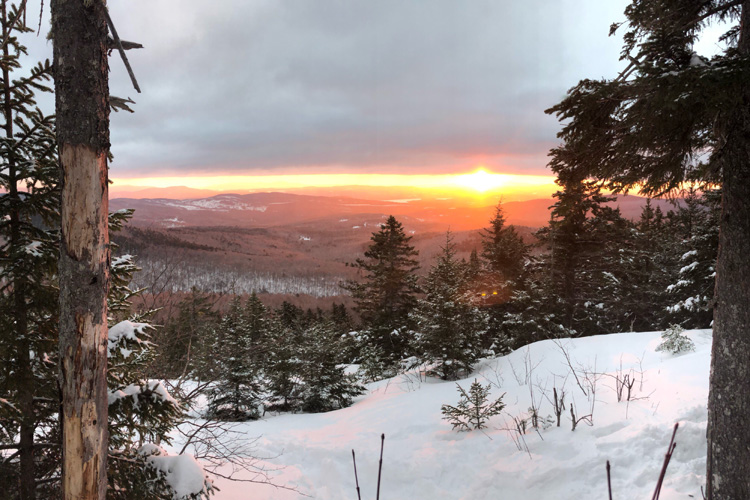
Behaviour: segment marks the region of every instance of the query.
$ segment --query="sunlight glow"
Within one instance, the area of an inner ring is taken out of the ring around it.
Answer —
[[[456,196],[482,198],[500,193],[504,195],[522,193],[539,197],[547,197],[556,190],[553,175],[541,175],[502,174],[490,172],[481,167],[469,173],[443,174],[369,174],[359,173],[343,174],[229,175],[166,177],[114,178],[112,186],[115,190],[129,188],[166,188],[180,186],[191,188],[237,193],[292,190],[301,188],[318,187],[360,186],[377,188],[382,187],[410,187],[443,193],[449,196]]]
[[[495,190],[502,187],[506,182],[505,175],[490,173],[480,167],[476,172],[456,176],[455,184],[468,188],[473,189],[481,193],[484,193],[491,190]]]

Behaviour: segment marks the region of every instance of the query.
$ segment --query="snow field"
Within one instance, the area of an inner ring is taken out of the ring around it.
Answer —
[[[351,450],[356,450],[362,499],[375,499],[381,433],[386,433],[380,499],[435,500],[439,499],[582,500],[607,498],[605,463],[611,461],[614,499],[621,500],[651,498],[675,421],[680,423],[674,451],[660,499],[669,500],[699,498],[705,475],[705,434],[711,335],[709,330],[686,331],[697,347],[695,351],[677,355],[654,351],[661,341],[660,332],[614,334],[577,339],[537,342],[503,357],[481,361],[472,376],[458,382],[467,390],[474,378],[493,385],[490,397],[496,398],[505,392],[503,414],[491,418],[486,429],[467,432],[454,432],[439,412],[442,404],[456,404],[459,397],[455,384],[410,373],[368,385],[368,393],[358,398],[352,407],[329,413],[281,415],[241,424],[239,428],[251,438],[257,437],[255,456],[274,458],[265,464],[270,468],[284,468],[272,474],[273,481],[320,500],[356,499]],[[269,499],[282,500],[303,498],[299,493],[262,484],[215,479],[219,500]],[[534,431],[528,423],[525,435],[519,435],[513,418],[528,418],[532,395],[541,417],[553,416],[552,387],[565,391],[565,406],[560,426]],[[617,380],[625,376],[634,381],[630,400],[617,401]],[[579,418],[592,413],[593,426],[583,421],[571,432],[570,402]]]

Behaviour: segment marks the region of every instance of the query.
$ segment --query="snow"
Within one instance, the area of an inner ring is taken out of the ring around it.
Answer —
[[[108,335],[108,357],[112,357],[112,353],[115,348],[120,347],[120,343],[126,340],[138,343],[142,342],[138,335],[142,335],[146,329],[150,328],[151,325],[144,323],[136,323],[126,320],[125,320],[109,328]]]
[[[517,500],[555,499],[596,500],[607,497],[605,462],[612,462],[613,496],[621,500],[651,498],[675,421],[681,424],[676,436],[677,447],[665,477],[661,500],[701,498],[700,486],[704,483],[706,410],[711,338],[710,329],[684,332],[695,343],[696,351],[675,355],[654,351],[661,342],[661,332],[629,333],[534,343],[507,356],[480,361],[474,374],[458,382],[466,390],[475,378],[485,385],[491,384],[490,400],[504,394],[505,411],[489,420],[487,429],[457,433],[441,416],[441,404],[456,405],[459,396],[454,382],[444,382],[413,372],[368,385],[369,391],[348,408],[324,414],[284,414],[238,425],[249,438],[257,438],[255,456],[278,458],[259,461],[271,469],[282,468],[272,475],[272,481],[316,498],[334,500],[356,498],[351,449],[355,450],[363,499],[375,496],[381,433],[385,434],[381,498],[407,498],[414,500],[507,498]],[[216,478],[217,500],[256,498],[271,500],[300,499],[296,492],[256,483],[238,483]],[[518,435],[513,418],[526,418],[533,401],[542,419],[553,414],[552,388],[565,392],[566,409],[560,425]],[[617,382],[626,375],[635,380],[631,401],[617,401]],[[570,402],[578,417],[591,414],[592,426],[582,422],[571,432]],[[218,471],[225,474],[232,471],[226,466]]]
[[[165,474],[166,480],[173,490],[175,500],[179,500],[212,488],[211,483],[206,477],[202,466],[190,455],[168,455],[166,451],[154,444],[145,444],[137,451],[144,456],[148,456],[146,461]]]
[[[108,404],[111,405],[116,401],[128,397],[133,397],[135,401],[136,407],[138,404],[138,399],[140,395],[146,392],[150,393],[150,397],[166,402],[170,403],[175,406],[179,406],[179,404],[171,395],[160,381],[156,380],[149,380],[141,384],[132,384],[117,390],[108,392]]]
[[[41,247],[42,243],[41,241],[33,241],[25,247],[25,252],[30,255],[34,257],[40,257],[42,254],[40,250],[38,249]]]
[[[233,210],[252,211],[265,212],[268,206],[256,206],[250,205],[239,200],[237,196],[231,195],[220,195],[206,199],[180,200],[169,200],[165,199],[155,200],[165,206],[179,208],[190,211],[201,210],[208,210],[224,212]]]

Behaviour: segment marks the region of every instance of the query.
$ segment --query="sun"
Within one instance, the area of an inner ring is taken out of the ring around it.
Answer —
[[[488,172],[482,168],[480,168],[473,172],[468,174],[457,175],[455,178],[454,184],[462,187],[471,189],[481,193],[497,189],[503,186],[506,182],[505,176]]]

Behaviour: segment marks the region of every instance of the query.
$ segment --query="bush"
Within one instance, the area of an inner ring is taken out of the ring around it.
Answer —
[[[674,354],[695,350],[695,345],[684,333],[684,329],[679,325],[673,324],[662,333],[662,343],[656,347],[656,351],[665,351]]]

